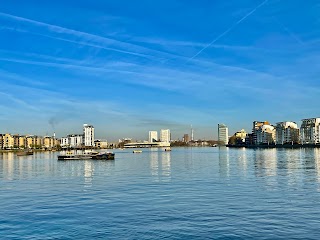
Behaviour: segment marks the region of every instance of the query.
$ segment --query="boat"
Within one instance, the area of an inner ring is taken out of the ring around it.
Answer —
[[[22,156],[33,155],[34,154],[32,150],[29,150],[25,151],[21,151],[17,152],[17,156]]]
[[[171,151],[171,148],[165,148],[165,151]]]
[[[142,153],[142,150],[134,150],[133,153]]]
[[[114,160],[115,156],[115,154],[111,152],[102,152],[94,155],[92,155],[92,159],[99,160]]]
[[[67,152],[67,153],[62,155],[58,155],[58,160],[88,160],[92,159],[97,160],[114,160],[114,153],[109,153],[89,152],[80,154],[76,154],[71,152]]]
[[[92,158],[92,154],[87,153],[77,154],[76,154],[72,152],[66,152],[66,154],[60,155],[58,155],[58,160],[81,160],[90,159]]]

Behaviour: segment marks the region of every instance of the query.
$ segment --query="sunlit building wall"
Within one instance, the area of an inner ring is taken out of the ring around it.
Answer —
[[[160,134],[160,141],[163,142],[170,142],[171,138],[170,140],[171,137],[170,136],[170,130],[168,129],[161,129]]]
[[[253,144],[258,144],[257,137],[257,133],[260,128],[264,125],[269,125],[269,122],[267,121],[254,121],[253,123],[252,134],[252,138]]]
[[[8,134],[4,134],[3,139],[3,148],[5,149],[9,148],[13,148],[14,146],[14,137],[10,134],[6,133]]]
[[[95,147],[99,148],[104,149],[108,147],[108,142],[105,140],[96,140],[94,141]]]
[[[149,142],[152,142],[150,143],[158,141],[158,132],[156,131],[149,131]]]
[[[290,122],[286,121],[288,122],[281,122],[277,123],[276,128],[276,144],[299,143],[299,129],[296,123],[294,122]]]
[[[3,149],[3,138],[4,134],[0,134],[0,149]]]
[[[302,122],[300,129],[300,133],[301,141],[302,144],[316,144],[320,143],[320,118],[311,118],[307,119],[303,119]]]
[[[19,148],[25,148],[26,146],[26,137],[24,136],[19,136],[19,140],[18,144]]]
[[[274,126],[266,124],[259,127],[256,132],[256,138],[257,136],[256,144],[274,144],[275,142],[276,131]]]
[[[244,142],[247,135],[247,132],[243,129],[241,129],[241,130],[235,133],[235,137],[237,138],[241,138]]]
[[[92,125],[84,124],[83,127],[83,135],[84,141],[83,141],[85,146],[94,146],[94,127]]]
[[[83,145],[83,135],[79,134],[74,134],[66,136],[68,137],[68,143],[70,147],[79,147]]]
[[[55,141],[54,137],[49,136],[45,136],[43,140],[43,146],[46,148],[51,148],[55,147]]]

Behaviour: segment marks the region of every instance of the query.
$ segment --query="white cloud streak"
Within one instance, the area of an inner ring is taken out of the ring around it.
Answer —
[[[53,36],[46,34],[38,33],[31,32],[33,33],[34,34],[43,36],[63,41],[74,43],[91,47],[94,47],[103,49],[141,57],[148,57],[153,56],[149,54],[164,54],[163,52],[122,41],[89,33],[75,30],[68,28],[58,26],[17,16],[1,12],[0,13],[0,17],[6,18],[12,20],[19,22],[26,23],[38,27],[43,28],[50,32],[57,34],[59,36]],[[18,27],[1,27],[4,29],[25,32],[30,32],[32,31],[27,31]],[[70,39],[62,36],[75,37],[78,39]],[[128,51],[129,48],[132,51]]]

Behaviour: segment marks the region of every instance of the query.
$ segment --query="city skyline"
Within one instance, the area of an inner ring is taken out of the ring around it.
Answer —
[[[273,122],[290,121],[300,123],[303,118],[317,117],[318,107],[316,101],[320,88],[318,62],[320,46],[320,23],[318,19],[320,8],[318,1],[296,2],[271,0],[221,1],[141,1],[137,4],[130,1],[79,1],[75,2],[55,1],[13,1],[3,2],[0,7],[0,83],[2,87],[0,91],[0,132],[44,135],[56,132],[59,137],[78,131],[78,126],[88,122],[97,128],[96,137],[114,140],[129,136],[146,140],[149,129],[171,129],[172,139],[182,138],[183,134],[189,133],[191,123],[194,130],[194,138],[217,139],[217,124],[223,122],[228,126],[230,134],[243,128],[249,130],[254,119],[267,119]]]

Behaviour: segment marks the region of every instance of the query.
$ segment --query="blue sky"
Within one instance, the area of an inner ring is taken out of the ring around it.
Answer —
[[[302,1],[294,0],[232,0],[228,1],[200,0],[144,0],[136,1],[122,0],[64,1],[34,0],[22,1],[14,0],[8,1],[0,0],[0,132],[46,135],[55,130],[59,137],[72,133],[81,133],[83,122],[95,125],[97,137],[112,140],[124,137],[147,140],[148,130],[171,129],[172,137],[176,139],[189,132],[191,123],[195,130],[195,138],[217,139],[217,123],[226,123],[232,133],[243,128],[250,131],[253,120],[268,120],[272,123],[288,120],[298,122],[303,118],[320,116],[318,99],[320,95],[319,67],[320,61],[320,2],[315,0]]]

